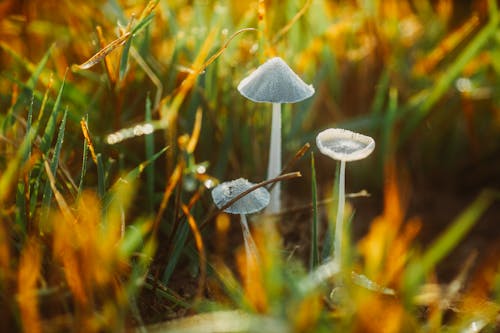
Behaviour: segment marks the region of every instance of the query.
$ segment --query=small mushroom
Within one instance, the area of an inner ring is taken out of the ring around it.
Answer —
[[[263,209],[269,204],[270,198],[269,192],[263,187],[259,187],[235,202],[223,211],[232,214],[239,214],[240,218],[247,257],[247,262],[249,262],[250,257],[257,259],[258,257],[257,250],[249,229],[246,217],[246,214],[255,213]],[[240,178],[235,180],[222,183],[215,187],[211,192],[214,203],[220,209],[237,196],[251,188],[254,184],[243,178]]]
[[[332,158],[341,161],[339,179],[339,187],[338,206],[335,231],[334,244],[334,255],[341,268],[342,259],[341,252],[343,225],[343,213],[345,202],[345,162],[363,159],[372,153],[375,147],[375,141],[371,137],[343,129],[334,128],[330,128],[319,133],[316,138],[316,142],[320,152]]]
[[[275,57],[270,59],[259,67],[247,77],[242,80],[237,87],[239,92],[245,97],[255,102],[268,102],[273,104],[271,137],[268,167],[268,180],[278,176],[281,171],[281,104],[299,102],[312,96],[315,91],[312,85],[307,85],[280,57]],[[268,210],[272,213],[280,212],[280,185],[278,182],[272,191],[270,204]]]

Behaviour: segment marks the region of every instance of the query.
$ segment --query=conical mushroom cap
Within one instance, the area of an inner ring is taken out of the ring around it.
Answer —
[[[248,214],[257,212],[268,206],[270,199],[270,194],[265,188],[261,187],[246,195],[224,210],[225,212],[233,214]],[[211,193],[214,202],[217,207],[221,208],[237,196],[255,185],[247,180],[242,178],[240,178],[235,180],[222,183],[213,189]]]
[[[313,95],[315,91],[312,85],[307,85],[280,57],[276,57],[270,59],[259,67],[247,77],[243,79],[237,87],[239,92],[245,97],[255,102],[288,103],[298,102],[308,98]]]
[[[331,128],[321,132],[317,135],[316,142],[320,152],[336,160],[345,161],[353,161],[363,159],[372,153],[375,147],[375,141],[371,137],[343,129],[335,128]]]

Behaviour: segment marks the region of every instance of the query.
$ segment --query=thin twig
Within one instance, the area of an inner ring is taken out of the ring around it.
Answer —
[[[307,142],[297,151],[293,158],[288,161],[282,169],[280,173],[280,176],[284,174],[294,166],[303,156],[309,149],[311,145]],[[267,188],[270,192],[274,186],[275,186],[276,182],[274,182]]]
[[[310,202],[309,204],[305,204],[300,206],[289,208],[291,209],[284,210],[272,215],[284,215],[288,214],[295,213],[307,210],[312,209],[312,205]],[[346,194],[346,198],[371,197],[370,193],[365,190],[358,191],[360,192]],[[317,206],[322,206],[335,201],[335,197],[329,197],[324,199],[317,202]]]

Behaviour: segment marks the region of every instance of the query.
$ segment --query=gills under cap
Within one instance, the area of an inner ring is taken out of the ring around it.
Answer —
[[[260,211],[268,205],[270,200],[270,195],[266,188],[260,187],[246,195],[224,210],[224,212],[235,214],[251,214]],[[251,188],[254,184],[243,178],[240,178],[235,180],[222,183],[213,189],[211,193],[215,205],[220,209],[230,201],[245,191]]]
[[[259,67],[247,77],[241,81],[237,88],[240,93],[245,97],[255,102],[288,103],[299,102],[312,96],[315,91],[312,85],[307,85],[280,57],[275,57],[270,59]]]
[[[320,152],[336,160],[345,161],[353,161],[363,159],[372,153],[375,147],[375,141],[371,137],[343,129],[335,128],[330,128],[319,133],[316,138],[316,142]]]

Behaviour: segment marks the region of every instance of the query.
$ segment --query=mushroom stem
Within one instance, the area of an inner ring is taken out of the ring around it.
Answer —
[[[281,103],[272,103],[272,123],[268,169],[268,179],[271,179],[280,175],[281,168]],[[269,213],[277,213],[281,210],[280,193],[280,183],[276,183],[274,187],[271,191],[271,196],[270,203],[267,209]]]
[[[342,268],[342,255],[341,251],[342,245],[344,209],[345,203],[345,171],[346,161],[342,160],[340,165],[339,182],[338,188],[339,186],[338,204],[336,221],[334,243],[334,256],[336,259],[341,270]]]
[[[257,248],[251,235],[248,225],[246,217],[246,215],[240,213],[241,223],[246,253],[247,261],[247,272],[250,265],[251,261],[257,261],[258,255]]]
[[[254,258],[252,259],[257,259],[257,247],[254,242],[248,226],[247,218],[245,214],[240,214],[241,220],[241,228],[243,231],[243,239],[245,242],[245,249],[247,253],[247,260],[248,260],[250,256]]]

